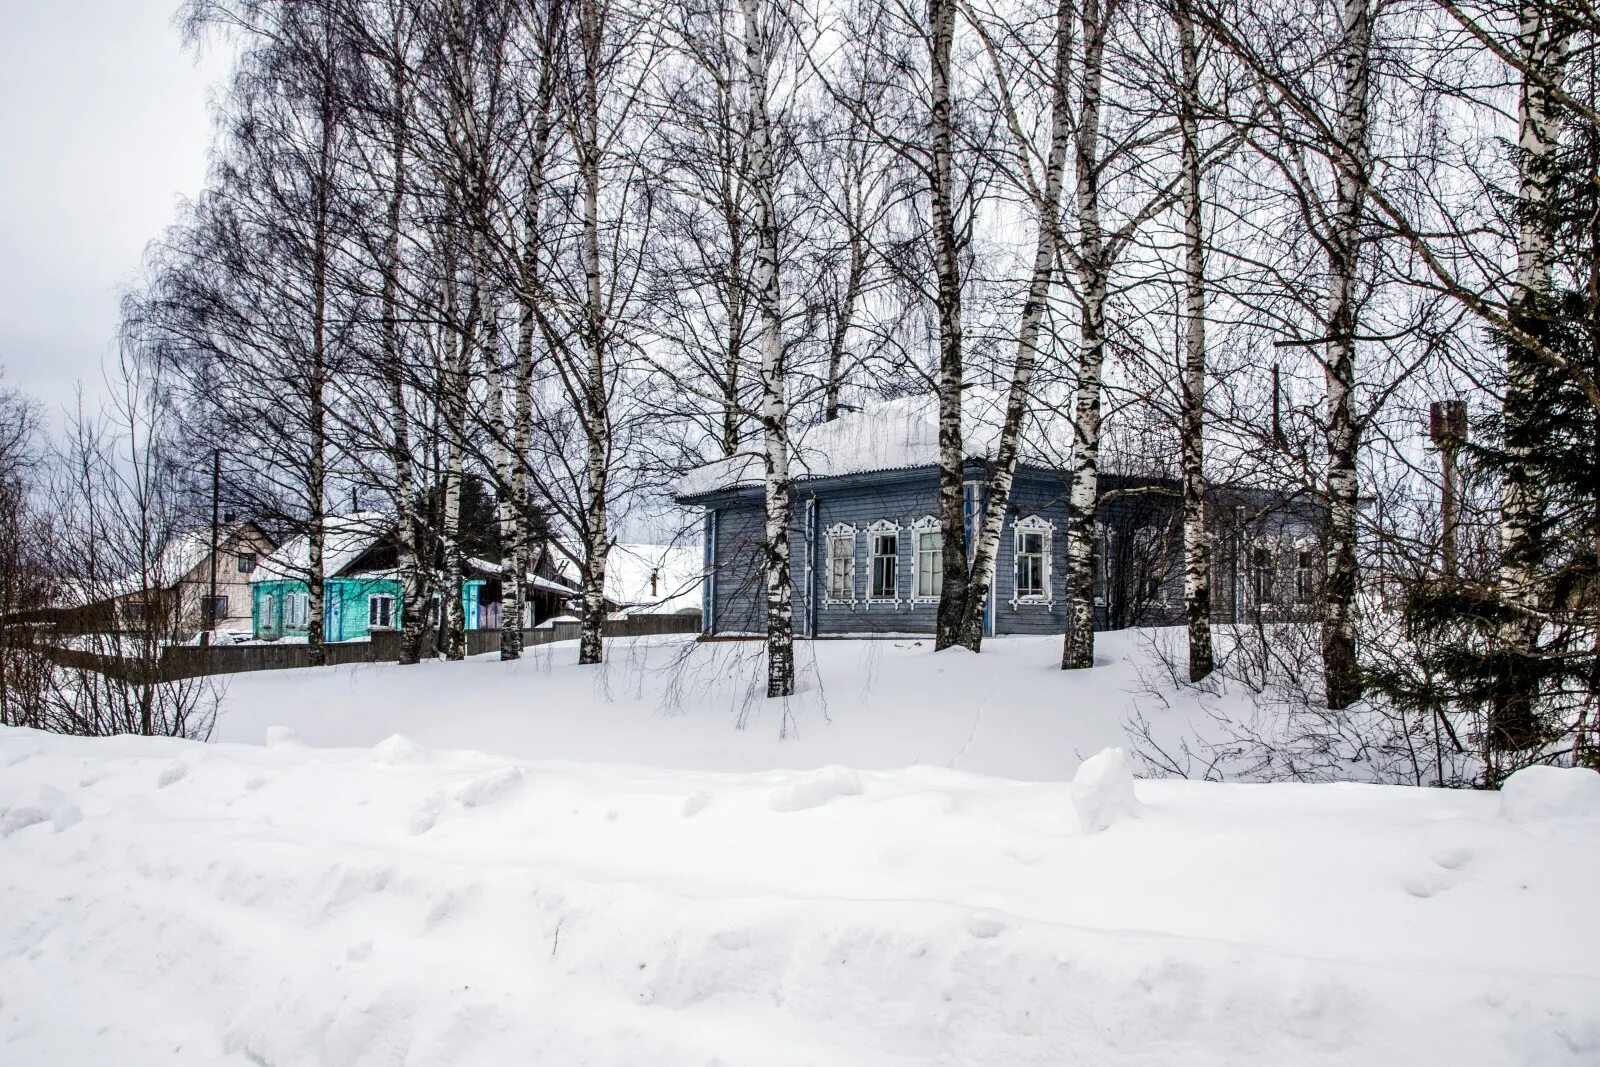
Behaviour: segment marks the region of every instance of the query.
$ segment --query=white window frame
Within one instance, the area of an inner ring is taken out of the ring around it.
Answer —
[[[1053,545],[1054,523],[1035,514],[1013,520],[1013,556],[1011,565],[1012,607],[1029,606],[1053,607]],[[1039,594],[1020,594],[1017,578],[1023,536],[1037,534],[1041,536],[1043,593]]]
[[[1257,538],[1251,542],[1248,555],[1248,577],[1247,591],[1258,607],[1276,604],[1281,578],[1277,545],[1266,538]],[[1263,565],[1257,562],[1257,553],[1265,553],[1265,571],[1270,577],[1270,586],[1262,581]]]
[[[394,628],[395,607],[395,597],[388,593],[374,593],[369,595],[367,599],[368,613],[368,629],[379,626],[389,629]],[[379,601],[387,602],[387,621],[382,623],[375,621],[373,617],[373,609]]]
[[[1315,537],[1299,537],[1292,544],[1294,555],[1294,601],[1297,606],[1302,607],[1313,605],[1317,600],[1323,566],[1321,559],[1320,546]],[[1301,565],[1301,556],[1306,553],[1310,553],[1312,557],[1312,564],[1309,568]],[[1306,584],[1311,586],[1310,595],[1306,595]],[[1311,575],[1308,583],[1304,578],[1307,574]]]
[[[828,604],[854,604],[857,600],[856,563],[856,553],[858,530],[851,524],[839,523],[827,529],[827,567],[825,574],[824,602]],[[836,596],[833,581],[835,556],[835,538],[849,538],[850,552],[846,562],[846,582],[850,594],[846,597]]]
[[[283,625],[283,629],[298,628],[309,628],[309,592],[292,592],[285,595],[285,613],[286,617]]]
[[[938,519],[930,514],[919,519],[911,525],[912,599],[918,602],[937,602],[940,594],[922,589],[922,539],[930,534],[939,540],[937,550],[940,561],[940,580],[942,584],[942,531]]]
[[[899,572],[900,550],[899,543],[901,526],[887,519],[881,519],[867,527],[867,557],[868,565],[866,598],[869,602],[898,604],[902,598],[900,594]],[[893,575],[893,593],[887,596],[874,594],[875,578],[875,560],[880,558],[875,551],[877,538],[893,536],[896,551],[892,558],[894,562]]]
[[[281,625],[276,616],[276,596],[272,593],[262,593],[261,602],[261,621],[263,629],[272,630],[280,629]]]

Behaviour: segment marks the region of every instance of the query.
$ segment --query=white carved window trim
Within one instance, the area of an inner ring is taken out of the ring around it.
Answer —
[[[1013,592],[1011,603],[1013,608],[1020,606],[1044,606],[1049,607],[1053,605],[1053,543],[1054,523],[1034,514],[1013,520],[1013,556],[1011,570],[1011,581]],[[1017,565],[1020,558],[1022,538],[1027,534],[1042,534],[1041,546],[1043,561],[1043,593],[1039,595],[1021,595],[1018,590]]]
[[[824,599],[824,604],[854,604],[857,600],[856,564],[857,528],[851,524],[837,523],[826,530],[827,545]],[[847,574],[846,581],[850,594],[847,598],[834,595],[833,570],[835,545],[834,539],[846,537],[850,538],[850,551],[847,561]]]
[[[886,603],[898,605],[901,600],[900,591],[900,555],[899,536],[902,528],[896,523],[887,519],[880,519],[867,527],[867,557],[868,567],[866,591],[867,602],[882,604]],[[889,596],[874,595],[875,575],[874,561],[878,558],[874,551],[876,537],[891,535],[894,537],[895,553],[892,558],[894,562],[893,593]]]
[[[942,570],[942,532],[938,519],[928,514],[911,524],[911,554],[912,600],[916,602],[929,603],[938,603],[939,594],[926,592],[922,588],[921,573],[922,537],[930,533],[939,538],[938,551]]]

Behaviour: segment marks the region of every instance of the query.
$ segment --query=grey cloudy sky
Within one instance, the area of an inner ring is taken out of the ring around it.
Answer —
[[[209,98],[225,73],[225,59],[215,47],[203,58],[186,49],[172,20],[179,0],[0,0],[0,364],[7,385],[20,386],[46,403],[57,424],[80,379],[91,396],[100,395],[102,362],[112,349],[120,293],[136,276],[143,248],[174,218],[180,198],[196,195],[203,181],[210,130]]]

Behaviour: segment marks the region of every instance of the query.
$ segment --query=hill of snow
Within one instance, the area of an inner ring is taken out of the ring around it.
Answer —
[[[1229,785],[1131,779],[1120,722],[1141,697],[1134,637],[1103,638],[1104,667],[1063,677],[1051,641],[993,641],[982,655],[929,652],[925,641],[827,642],[808,647],[807,689],[782,713],[756,698],[751,645],[614,641],[604,670],[578,669],[571,644],[540,647],[527,660],[269,672],[233,678],[216,744],[130,737],[89,741],[0,728],[0,1063],[7,1067],[585,1064],[720,1067],[1090,1064],[1592,1064],[1600,1061],[1600,926],[1589,920],[1600,875],[1600,775],[1543,768],[1518,773],[1499,795],[1371,785]],[[1185,711],[1144,709],[1156,731],[1186,728]]]
[[[1600,931],[1586,919],[1600,872],[1600,815],[1578,789],[1540,782],[1504,815],[1497,795],[1373,786],[1236,786],[1144,780],[1118,805],[1116,758],[1085,768],[1083,783],[1023,783],[934,768],[713,773],[547,762],[429,749],[397,736],[367,749],[310,749],[280,730],[267,747],[127,738],[89,741],[0,729],[0,1061],[9,1065],[626,1065],[1403,1064],[1592,1064],[1600,1060]]]

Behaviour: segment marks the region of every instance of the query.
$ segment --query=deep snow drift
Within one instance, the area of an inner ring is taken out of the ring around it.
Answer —
[[[845,764],[858,769],[893,769],[919,764],[1032,780],[1070,778],[1083,757],[1126,742],[1124,720],[1137,699],[1137,664],[1150,658],[1136,631],[1099,635],[1099,668],[1091,672],[1060,672],[1060,637],[990,639],[979,657],[958,649],[935,654],[930,639],[819,641],[796,646],[801,692],[785,705],[766,701],[759,642],[699,643],[680,637],[608,641],[606,665],[578,667],[575,641],[529,648],[520,662],[502,664],[493,654],[459,663],[364,664],[314,670],[263,672],[230,677],[214,740],[260,743],[270,725],[289,725],[311,746],[369,746],[397,732],[433,748],[468,748],[524,758],[627,762],[674,769],[746,771]],[[1191,730],[1188,710],[1144,706],[1156,726],[1176,735]]]
[[[1130,780],[1118,725],[1131,699],[1125,662],[1064,683],[1040,644],[996,642],[981,658],[878,643],[819,645],[820,681],[781,718],[741,700],[745,670],[664,669],[673,648],[624,649],[600,679],[556,659],[269,673],[235,679],[222,732],[252,744],[71,739],[0,729],[0,1064],[7,1065],[639,1065],[1392,1064],[1592,1064],[1600,1062],[1600,927],[1591,920],[1600,871],[1600,775],[1548,769],[1518,774],[1500,795],[1364,785],[1234,785]],[[409,738],[374,733],[404,720]]]

